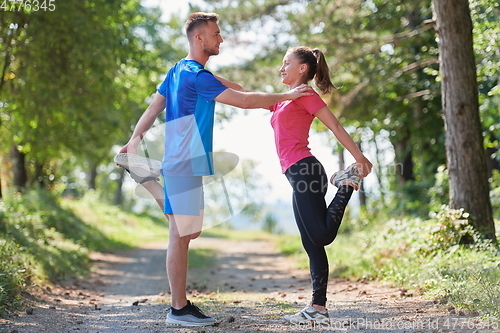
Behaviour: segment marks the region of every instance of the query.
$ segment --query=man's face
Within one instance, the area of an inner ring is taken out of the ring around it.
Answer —
[[[208,21],[206,26],[200,31],[200,37],[202,38],[202,42],[203,48],[205,52],[208,56],[218,55],[220,51],[220,45],[223,41],[220,33],[220,29],[218,25],[212,21]]]

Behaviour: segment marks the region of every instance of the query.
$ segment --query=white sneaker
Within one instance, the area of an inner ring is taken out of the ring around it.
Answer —
[[[296,314],[292,315],[285,315],[283,318],[293,324],[304,324],[309,322],[313,322],[316,324],[329,324],[330,320],[329,315],[327,309],[321,311],[316,309],[310,305],[309,305],[301,311]]]
[[[362,179],[359,175],[357,168],[356,163],[349,165],[345,170],[341,170],[334,173],[329,182],[339,188],[341,185],[348,185],[352,186],[356,190],[358,190]]]
[[[161,170],[162,164],[160,161],[151,159],[134,154],[130,153],[121,153],[116,155],[114,159],[115,163],[123,167],[128,170],[135,175],[139,177],[157,177],[161,174]]]

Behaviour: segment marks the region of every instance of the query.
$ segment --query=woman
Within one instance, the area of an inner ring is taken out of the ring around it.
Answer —
[[[335,239],[347,204],[354,190],[358,190],[361,179],[371,172],[372,164],[363,154],[318,94],[314,92],[311,96],[305,96],[295,100],[278,103],[269,108],[273,112],[271,123],[274,130],[276,146],[282,169],[293,189],[293,210],[304,248],[309,257],[312,286],[312,302],[296,315],[286,315],[285,319],[292,323],[304,323],[310,321],[321,323],[329,323],[328,311],[326,307],[326,296],[329,270],[325,247]],[[356,162],[346,169],[335,173],[330,180],[338,188],[337,194],[327,207],[325,200],[328,183],[326,174],[322,165],[310,152],[308,145],[309,129],[315,116],[328,127],[343,146],[352,154]],[[283,64],[280,69],[282,81],[291,89],[314,79],[316,85],[324,95],[336,87],[330,82],[328,66],[321,50],[304,47],[296,47],[288,50],[283,59]]]

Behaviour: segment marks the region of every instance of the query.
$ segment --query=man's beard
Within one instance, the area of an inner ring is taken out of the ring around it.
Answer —
[[[205,54],[210,57],[210,56],[217,55],[218,55],[220,51],[218,47],[214,47],[210,48],[205,47],[204,50]]]
[[[219,54],[219,50],[214,48],[215,49],[205,49],[205,54],[207,54],[209,56],[217,55]]]

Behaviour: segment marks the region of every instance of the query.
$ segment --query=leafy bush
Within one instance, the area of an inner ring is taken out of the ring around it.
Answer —
[[[436,181],[433,187],[430,188],[428,192],[430,197],[430,210],[439,210],[439,207],[449,202],[449,179],[448,172],[445,165],[438,167],[436,175]],[[492,204],[494,219],[500,219],[500,170],[492,170],[492,176],[489,180],[490,184],[490,199]]]
[[[0,283],[0,313],[12,310],[21,303],[20,292],[34,285],[48,281],[56,282],[70,276],[77,277],[88,274],[88,252],[128,248],[138,245],[147,240],[167,239],[168,234],[165,219],[155,219],[123,212],[119,208],[103,203],[95,193],[89,192],[80,200],[63,200],[46,191],[34,191],[21,195],[11,196],[0,202]]]
[[[430,210],[438,210],[440,206],[449,203],[449,178],[448,171],[444,165],[438,167],[437,172],[435,176],[435,182],[434,186],[429,189],[428,193],[430,197]]]
[[[430,296],[437,297],[455,307],[479,313],[500,320],[500,284],[500,253],[497,247],[489,241],[481,239],[468,223],[466,213],[462,210],[454,210],[442,205],[440,210],[430,214],[430,219],[425,220],[417,218],[388,218],[380,215],[371,217],[367,214],[360,215],[361,222],[352,221],[349,233],[341,233],[327,249],[332,275],[347,277],[355,279],[364,278],[380,279],[393,282],[400,286],[422,290]]]
[[[427,255],[437,250],[446,250],[453,246],[461,244],[470,244],[480,241],[480,236],[469,222],[468,218],[469,214],[462,209],[451,209],[448,205],[443,205],[439,211],[430,213],[431,220],[429,221],[428,240],[426,249],[424,249]]]
[[[500,219],[500,171],[498,170],[493,170],[492,175],[490,179],[490,196],[493,210],[493,214],[496,219]]]
[[[438,210],[429,214],[429,219],[401,217],[388,217],[381,212],[376,213],[364,211],[356,218],[346,217],[343,222],[338,237],[327,249],[331,272],[331,276],[355,279],[378,279],[392,282],[399,286],[417,289],[424,292],[430,297],[439,297],[442,302],[463,310],[481,314],[494,320],[500,319],[500,253],[497,247],[489,241],[481,239],[468,223],[468,215],[462,210],[451,209],[445,205],[441,205]],[[299,267],[308,268],[308,259],[298,235],[280,235],[275,238],[281,252],[292,257]]]
[[[19,307],[20,303],[20,299],[19,295],[22,288],[25,284],[24,281],[26,277],[26,270],[13,260],[9,260],[16,251],[13,248],[14,245],[10,242],[5,240],[0,240],[0,256],[2,259],[0,262],[0,316],[10,309]]]

